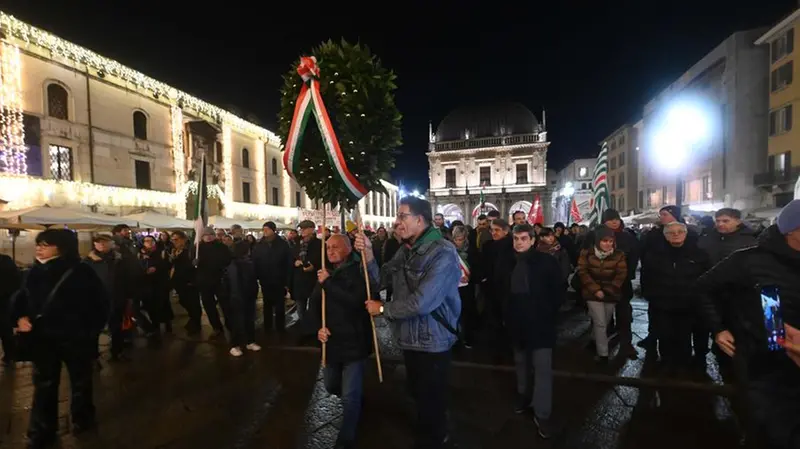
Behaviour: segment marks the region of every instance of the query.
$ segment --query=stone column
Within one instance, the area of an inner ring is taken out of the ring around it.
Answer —
[[[463,215],[463,220],[465,224],[474,225],[472,217],[472,207],[470,198],[467,194],[464,201]]]

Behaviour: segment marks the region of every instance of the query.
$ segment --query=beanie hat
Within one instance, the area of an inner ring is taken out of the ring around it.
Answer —
[[[262,228],[268,228],[272,230],[274,232],[276,231],[276,227],[275,223],[271,221],[268,221],[263,224]]]
[[[778,215],[777,222],[778,229],[781,234],[785,235],[793,231],[800,229],[800,199],[794,199],[783,208]]]
[[[659,212],[665,211],[674,217],[677,222],[683,223],[685,222],[682,216],[680,207],[673,205],[669,205],[661,208]]]
[[[610,228],[606,226],[599,226],[595,232],[595,244],[599,243],[601,240],[610,238],[613,239],[616,237],[614,231]]]
[[[618,219],[616,220],[621,220],[621,217],[619,213],[616,209],[607,209],[603,212],[601,221],[604,223],[608,221]]]
[[[211,235],[215,235],[215,232],[213,227],[204,227],[202,232],[201,236]]]

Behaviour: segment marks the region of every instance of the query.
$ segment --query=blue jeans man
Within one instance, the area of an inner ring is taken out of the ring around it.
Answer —
[[[348,444],[353,444],[356,438],[356,432],[361,412],[363,392],[363,383],[365,359],[352,362],[328,364],[324,369],[324,384],[327,392],[341,398],[343,409],[343,420],[337,441],[337,447],[346,448]]]

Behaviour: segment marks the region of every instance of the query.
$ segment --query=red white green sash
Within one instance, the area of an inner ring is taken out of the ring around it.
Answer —
[[[459,257],[459,263],[462,275],[462,277],[466,277],[468,281],[469,280],[471,273],[471,271],[469,265],[463,258]],[[468,282],[466,283],[459,281],[459,287],[463,287],[468,285]]]
[[[368,191],[348,169],[336,135],[320,92],[319,81],[319,68],[316,62],[316,57],[302,57],[297,72],[302,78],[304,82],[295,104],[295,108],[284,152],[284,164],[289,175],[294,178],[299,169],[300,156],[298,149],[301,143],[306,126],[312,113],[314,114],[329,159],[338,177],[343,183],[349,196],[356,200],[363,198]]]

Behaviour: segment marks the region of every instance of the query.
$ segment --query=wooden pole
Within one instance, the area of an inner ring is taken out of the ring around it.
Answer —
[[[370,315],[374,349],[379,380],[381,384],[383,381],[382,365],[381,363],[380,352],[376,328],[374,317]],[[368,272],[367,263],[365,255],[365,251],[361,250],[361,256],[362,264],[366,287],[367,299],[371,299],[371,293],[370,280]],[[357,215],[357,220],[358,232],[366,238],[363,232],[362,220],[359,212]]]
[[[326,206],[324,202],[322,209],[323,215],[321,232],[322,236],[321,241],[321,269],[325,269],[326,249],[325,233],[326,223]],[[321,319],[323,328],[327,328],[326,323],[326,293],[324,289],[321,289]],[[327,342],[322,342],[322,366],[326,368],[327,358]]]

